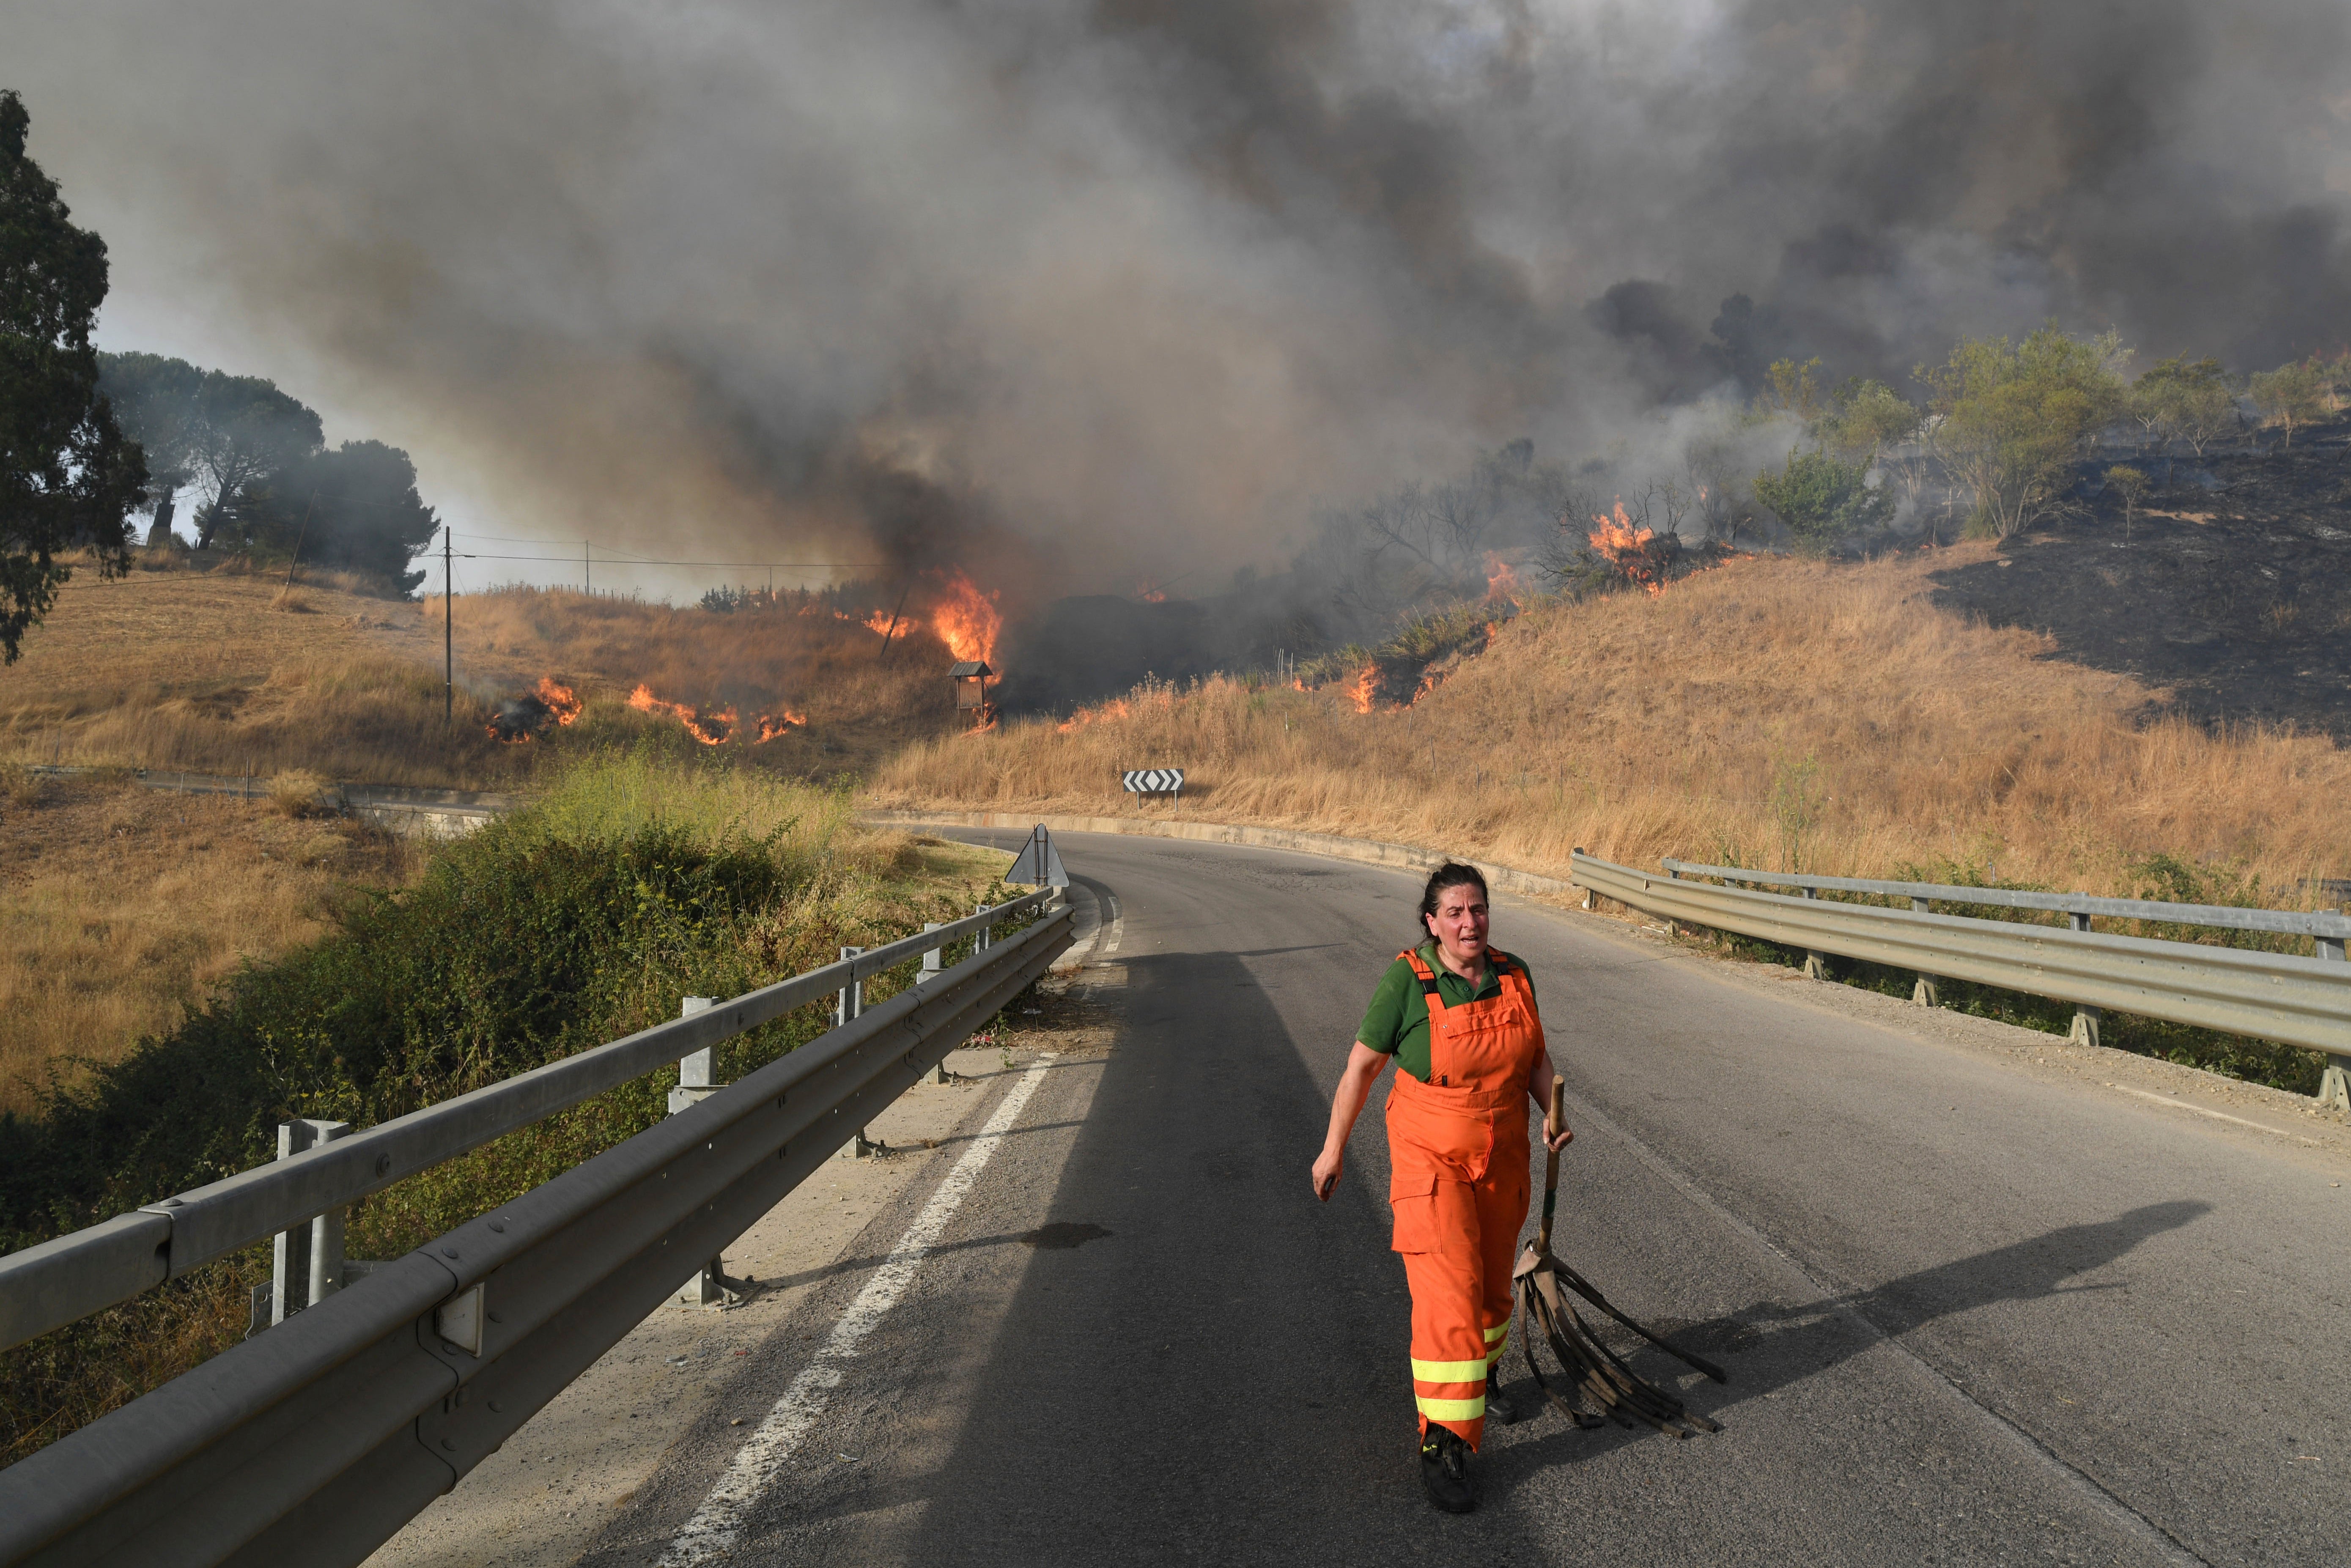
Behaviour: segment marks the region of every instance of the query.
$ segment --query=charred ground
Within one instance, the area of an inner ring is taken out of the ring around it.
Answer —
[[[2085,497],[2085,514],[2006,540],[1994,557],[1935,574],[1937,605],[2049,634],[2064,659],[2132,675],[2170,691],[2175,709],[2210,726],[2243,721],[2292,725],[2351,741],[2351,419],[2299,434],[2289,451],[2273,444],[2195,463],[2140,460],[2156,486],[2126,525],[2118,498],[2102,488]]]

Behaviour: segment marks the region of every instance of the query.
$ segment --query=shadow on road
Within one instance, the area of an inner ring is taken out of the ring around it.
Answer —
[[[1907,1275],[1876,1286],[1796,1305],[1766,1300],[1700,1322],[1656,1318],[1648,1325],[1675,1342],[1723,1364],[1730,1382],[1719,1386],[1687,1372],[1680,1364],[1611,1328],[1608,1337],[1636,1372],[1678,1392],[1690,1407],[1729,1424],[1736,1421],[1738,1406],[1831,1369],[1888,1338],[1901,1338],[1934,1322],[1988,1306],[2118,1289],[2111,1285],[2071,1283],[2076,1277],[2109,1265],[2153,1237],[2179,1228],[2211,1211],[2208,1202],[2183,1199],[2143,1206],[2105,1221],[2063,1227],[2027,1239]],[[1579,1430],[1562,1426],[1559,1432],[1498,1455],[1487,1483],[1499,1495],[1540,1469],[1585,1460],[1629,1441],[1656,1439],[1649,1428]],[[1515,1392],[1530,1410],[1540,1396],[1516,1350],[1508,1364]],[[1596,1313],[1585,1313],[1587,1322],[1603,1326]]]

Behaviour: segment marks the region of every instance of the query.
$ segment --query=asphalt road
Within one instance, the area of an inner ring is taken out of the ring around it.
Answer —
[[[1334,1081],[1374,977],[1412,931],[1416,877],[1292,853],[1075,834],[1057,841],[1120,936],[1094,992],[1120,1024],[1116,1050],[1052,1062],[931,1255],[849,1360],[821,1419],[752,1509],[732,1561],[766,1563],[2339,1563],[2351,1559],[2348,1194],[2309,1155],[2217,1132],[2095,1085],[2049,1084],[1978,1052],[1770,997],[1590,920],[1500,900],[1495,940],[1531,963],[1579,1135],[1567,1158],[1558,1249],[1626,1308],[1726,1364],[1719,1387],[1646,1351],[1634,1363],[1724,1425],[1719,1437],[1576,1429],[1552,1413],[1488,1435],[1480,1511],[1447,1518],[1424,1503],[1415,1471],[1403,1271],[1387,1249],[1386,1160],[1374,1095],[1333,1201],[1316,1205],[1307,1181]],[[920,1184],[876,1221],[796,1324],[768,1341],[584,1561],[634,1565],[658,1557],[927,1197]]]

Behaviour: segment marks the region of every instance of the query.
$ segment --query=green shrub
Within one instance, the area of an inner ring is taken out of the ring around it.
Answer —
[[[1867,486],[1865,465],[1845,463],[1823,451],[1799,453],[1792,450],[1783,469],[1762,471],[1754,479],[1754,493],[1806,546],[1823,547],[1841,538],[1882,527],[1893,516],[1894,500],[1883,487]]]

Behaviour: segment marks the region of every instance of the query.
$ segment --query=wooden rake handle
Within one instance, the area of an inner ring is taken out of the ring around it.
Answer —
[[[1547,1148],[1545,1185],[1542,1208],[1536,1245],[1538,1254],[1548,1254],[1551,1249],[1561,1154],[1556,1148]],[[1552,1089],[1550,1114],[1545,1125],[1547,1142],[1564,1124],[1563,1103],[1563,1082],[1555,1075]]]

